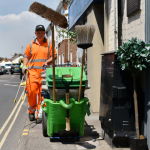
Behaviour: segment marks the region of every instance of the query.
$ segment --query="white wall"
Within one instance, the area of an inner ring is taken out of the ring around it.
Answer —
[[[85,95],[88,97],[90,102],[91,102],[91,106],[90,108],[92,112],[99,112],[100,100],[100,91],[101,83],[100,85],[101,73],[101,55],[104,51],[103,39],[104,37],[104,24],[103,26],[104,18],[104,14],[103,5],[99,5],[95,4],[88,9],[87,15],[88,13],[87,20],[87,24],[92,24],[96,25],[96,33],[95,31],[92,43],[93,41],[93,47],[91,47],[87,49],[87,73],[88,83],[89,83],[91,87],[88,91],[87,89]]]
[[[137,38],[145,41],[145,1],[143,0],[141,0],[140,9],[142,10],[129,17],[127,17],[127,0],[123,0],[121,1],[122,5],[122,15],[123,19],[122,24],[122,42],[126,42],[128,40],[126,39],[131,39],[133,37],[137,37]],[[114,49],[114,0],[108,0],[108,8],[107,12],[108,16],[107,15],[108,21],[108,25],[109,29],[108,33],[109,47],[108,51],[113,51]],[[117,14],[118,10],[117,9],[117,0],[116,1],[116,29],[118,32],[118,21]],[[116,46],[118,46],[118,42],[117,37],[118,39],[118,34],[116,34]],[[118,47],[117,48],[118,50]]]
[[[133,37],[137,37],[137,38],[142,40],[145,41],[145,0],[141,0],[141,7],[140,5],[141,10],[142,11],[140,11],[134,15],[130,17],[128,17],[126,16],[127,10],[126,5],[127,7],[126,2],[127,4],[126,0],[122,0],[124,4],[124,8],[122,5],[123,19],[123,42],[125,42],[128,40],[126,39],[131,39]]]

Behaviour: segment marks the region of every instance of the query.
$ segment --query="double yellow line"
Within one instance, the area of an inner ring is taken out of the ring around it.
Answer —
[[[21,103],[15,115],[13,120],[10,125],[8,129],[4,135],[0,143],[0,149],[1,149],[10,131],[12,127],[15,122],[16,119],[18,115],[25,100],[26,96],[25,94],[25,97],[23,101]],[[0,130],[0,135],[1,135],[8,123],[12,117],[16,110],[18,105],[19,105],[20,102],[24,93],[24,91],[23,91],[19,99],[19,100],[15,106],[13,110],[6,121],[5,122],[1,129]]]

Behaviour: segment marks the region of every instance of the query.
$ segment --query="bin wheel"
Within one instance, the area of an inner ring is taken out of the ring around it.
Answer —
[[[48,137],[47,132],[47,117],[45,112],[43,110],[42,113],[42,125],[43,135],[44,137]]]
[[[42,123],[42,119],[36,119],[36,124],[38,124]]]
[[[55,140],[56,139],[50,138],[50,142],[54,142]]]

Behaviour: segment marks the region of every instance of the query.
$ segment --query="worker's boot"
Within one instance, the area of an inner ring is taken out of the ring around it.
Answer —
[[[30,114],[29,112],[29,119],[30,121],[34,121],[35,120],[35,116],[34,113]]]

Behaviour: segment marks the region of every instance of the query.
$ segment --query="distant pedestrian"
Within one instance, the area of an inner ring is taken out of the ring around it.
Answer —
[[[20,71],[20,80],[22,80],[22,75],[23,75],[22,71],[23,65],[23,60],[21,60]]]

